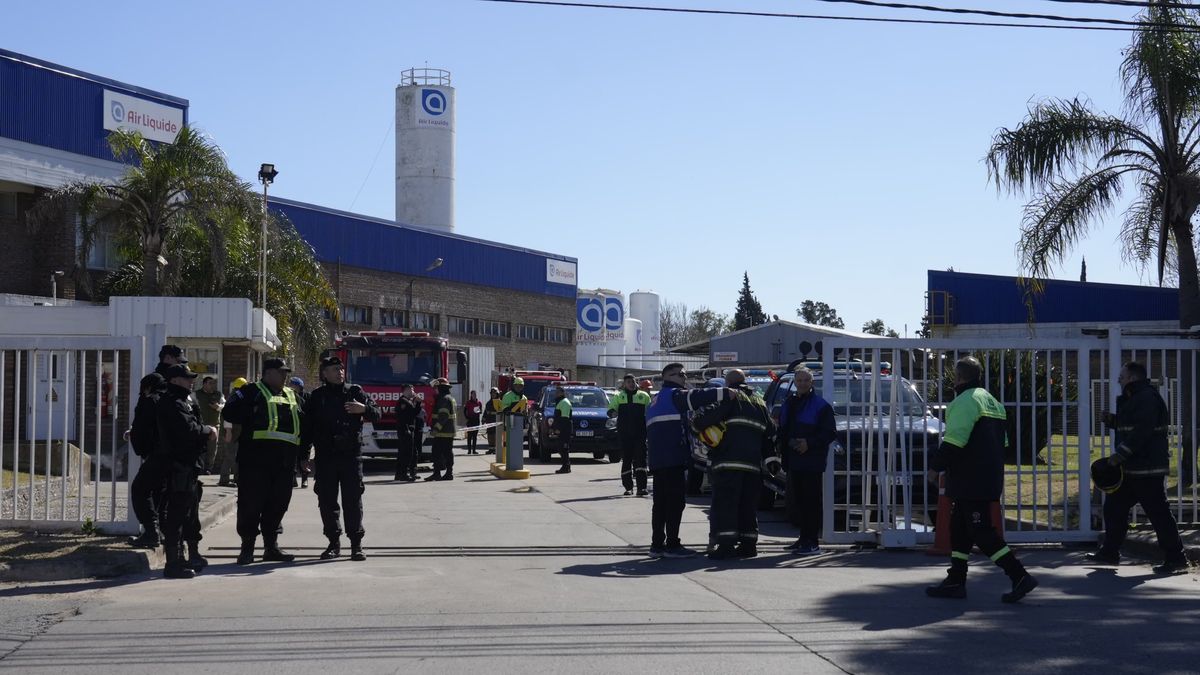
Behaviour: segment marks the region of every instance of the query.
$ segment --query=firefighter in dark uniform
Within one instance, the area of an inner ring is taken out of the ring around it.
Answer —
[[[359,386],[346,383],[344,366],[337,356],[322,360],[319,373],[323,385],[311,393],[303,407],[305,417],[308,421],[308,431],[315,448],[315,488],[325,535],[330,543],[320,557],[324,559],[338,558],[341,553],[340,538],[342,531],[338,518],[344,514],[345,530],[351,543],[351,559],[357,561],[366,560],[361,544],[364,533],[362,496],[364,489],[360,435],[364,421],[377,422],[381,414],[373,400]],[[341,509],[338,501],[339,489],[341,494]]]
[[[395,475],[397,481],[413,482],[417,480],[416,469],[420,448],[417,442],[417,429],[423,425],[423,417],[422,402],[416,397],[412,385],[407,384],[402,387],[401,394],[394,411],[397,431],[397,461]]]
[[[704,437],[713,438],[703,431],[713,427],[722,429],[719,440],[709,453],[712,488],[712,503],[710,511],[710,544],[715,545],[708,555],[711,559],[749,558],[757,555],[758,528],[757,510],[764,466],[774,473],[778,471],[779,459],[775,456],[773,442],[775,426],[761,397],[745,383],[745,373],[736,369],[727,372],[725,376],[730,394],[717,406],[697,416],[693,421],[694,428]]]
[[[625,496],[632,495],[635,484],[638,496],[647,496],[647,463],[646,412],[651,402],[651,396],[639,388],[634,375],[628,374],[623,377],[622,388],[610,402],[608,412],[609,417],[616,417],[618,436],[622,454],[621,477]]]
[[[451,384],[444,378],[437,378],[432,383],[437,394],[434,404],[431,431],[433,442],[432,448],[434,468],[433,473],[424,480],[429,481],[453,480],[453,443],[456,432],[456,401],[450,396]]]
[[[570,441],[572,434],[572,404],[566,397],[565,389],[561,386],[556,386],[554,392],[555,404],[549,430],[553,447],[557,449],[561,457],[561,467],[555,473],[562,474],[571,473],[570,454]]]
[[[160,456],[168,463],[165,518],[163,525],[165,554],[167,559],[163,575],[168,578],[191,578],[208,564],[198,550],[199,534],[198,510],[199,506],[198,475],[203,469],[208,442],[216,437],[217,427],[203,424],[199,407],[191,398],[193,381],[198,376],[184,364],[177,364],[165,369],[167,381],[166,389],[156,403],[156,416]],[[185,538],[189,546],[189,559],[185,560],[183,548]]]
[[[1119,564],[1121,546],[1127,534],[1130,512],[1134,505],[1140,504],[1155,531],[1159,546],[1164,553],[1164,562],[1152,568],[1158,574],[1169,574],[1188,569],[1188,564],[1181,539],[1165,493],[1164,480],[1169,473],[1170,454],[1168,432],[1170,417],[1166,404],[1148,379],[1145,367],[1135,361],[1123,365],[1118,378],[1124,392],[1118,397],[1116,414],[1103,413],[1107,425],[1116,429],[1117,439],[1114,453],[1106,459],[1107,464],[1121,469],[1119,485],[1105,500],[1103,510],[1105,529],[1103,545],[1098,551],[1088,556],[1090,563]]]
[[[241,540],[241,549],[236,563],[243,565],[253,563],[257,535],[262,532],[264,549],[262,560],[268,562],[292,562],[295,556],[281,550],[278,545],[278,532],[292,496],[293,472],[297,455],[300,451],[305,422],[300,402],[293,390],[285,385],[290,370],[282,359],[270,358],[263,361],[263,372],[260,380],[243,386],[232,395],[223,411],[224,419],[241,427],[237,462],[239,469],[237,514],[237,530]]]
[[[947,408],[945,428],[940,446],[930,457],[929,481],[936,484],[940,472],[945,472],[945,491],[951,502],[951,564],[946,578],[940,585],[926,587],[927,596],[943,598],[965,598],[968,561],[972,548],[976,546],[1005,572],[1012,584],[1011,591],[1000,596],[1004,603],[1015,603],[1038,585],[995,529],[991,514],[991,503],[1000,500],[1004,486],[1004,463],[1007,429],[1005,408],[982,385],[982,366],[977,358],[967,356],[955,363],[955,398]]]

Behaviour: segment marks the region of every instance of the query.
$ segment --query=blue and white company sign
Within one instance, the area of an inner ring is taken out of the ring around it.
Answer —
[[[103,128],[107,130],[139,131],[145,139],[172,144],[184,123],[184,110],[177,108],[163,105],[140,98],[105,90],[102,110]]]
[[[423,128],[438,128],[448,130],[452,129],[453,114],[451,108],[451,97],[445,90],[438,88],[421,88],[420,93],[420,106],[414,106],[416,117],[416,126]]]
[[[577,268],[576,263],[551,259],[547,259],[546,278],[547,282],[571,285],[577,285]]]

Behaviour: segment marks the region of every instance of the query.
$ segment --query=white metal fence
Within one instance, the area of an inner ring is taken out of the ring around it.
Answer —
[[[129,507],[128,484],[138,464],[123,436],[129,425],[146,354],[144,338],[109,338],[67,337],[59,338],[0,338],[0,485],[0,527],[76,529],[88,522],[109,533],[135,532],[137,525]]]
[[[1017,542],[1093,541],[1101,528],[1102,495],[1091,488],[1089,469],[1092,459],[1112,454],[1112,433],[1101,425],[1101,412],[1115,410],[1117,372],[1125,361],[1141,361],[1171,409],[1171,471],[1167,486],[1175,517],[1182,523],[1200,523],[1200,498],[1195,465],[1197,429],[1197,379],[1195,353],[1200,341],[1167,337],[1123,337],[1116,329],[1107,336],[1062,340],[1018,340],[830,339],[825,342],[817,384],[837,414],[839,443],[825,477],[825,540],[836,543],[871,542],[900,545],[933,543],[939,491],[924,478],[930,455],[940,441],[947,406],[953,399],[953,362],[974,354],[984,365],[984,384],[1008,411],[1009,442],[1002,507],[1008,540]]]

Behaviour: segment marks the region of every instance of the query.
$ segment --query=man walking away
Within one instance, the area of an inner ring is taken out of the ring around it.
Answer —
[[[794,373],[794,386],[792,394],[786,398],[781,407],[777,446],[787,475],[786,488],[786,506],[788,519],[800,529],[800,537],[788,548],[800,555],[814,555],[820,553],[819,539],[823,513],[823,474],[826,468],[829,447],[836,439],[836,425],[833,408],[822,397],[813,391],[814,381],[813,373],[802,365]]]
[[[433,451],[434,472],[424,480],[429,481],[453,480],[453,443],[456,433],[456,401],[450,396],[451,386],[449,381],[443,378],[438,378],[432,383],[438,395],[435,401],[431,429],[433,441]]]
[[[468,400],[463,407],[465,420],[468,427],[479,427],[483,411],[483,403],[478,399],[476,390],[470,391]],[[473,429],[466,432],[467,452],[472,455],[479,454],[477,448],[478,437],[479,433],[477,429]]]
[[[420,400],[416,398],[412,385],[406,384],[402,386],[401,393],[394,410],[397,430],[397,461],[394,480],[399,481],[412,482],[416,480],[414,454],[419,452],[419,448],[416,444],[416,426],[420,424],[423,418]]]
[[[609,404],[608,416],[617,418],[618,438],[622,455],[621,478],[625,496],[632,495],[636,483],[638,497],[647,495],[646,440],[646,411],[651,401],[650,395],[639,388],[633,374],[626,374],[623,379],[621,389]]]
[[[1002,404],[982,387],[982,367],[978,359],[966,356],[955,364],[955,398],[946,410],[946,424],[941,444],[930,458],[929,482],[937,484],[938,472],[945,472],[946,495],[951,499],[951,564],[946,578],[940,585],[926,587],[927,596],[942,598],[965,598],[967,569],[970,552],[975,545],[1004,571],[1012,583],[1011,590],[1000,597],[1004,603],[1016,603],[1039,584],[1026,570],[995,528],[991,515],[991,504],[1002,497],[1004,482],[1004,459],[1006,442],[1006,412]]]
[[[167,389],[157,400],[156,413],[160,454],[168,460],[166,514],[164,526],[164,547],[167,560],[163,575],[168,578],[191,578],[208,564],[199,552],[198,545],[199,538],[197,510],[199,506],[198,474],[202,466],[208,441],[216,437],[217,427],[203,424],[199,408],[191,399],[193,381],[197,376],[184,364],[176,364],[166,369]],[[183,555],[184,536],[188,539],[190,558],[185,562]]]
[[[162,502],[166,487],[167,474],[170,464],[159,452],[156,404],[166,388],[166,381],[161,374],[154,372],[143,377],[140,383],[140,391],[129,433],[129,440],[135,453],[142,459],[142,463],[130,486],[132,508],[142,527],[142,533],[128,542],[135,548],[153,549],[159,545],[163,511]]]
[[[341,555],[340,537],[342,530],[338,517],[344,515],[345,530],[351,543],[351,559],[355,561],[367,560],[361,546],[364,535],[362,498],[365,490],[360,437],[364,420],[374,422],[379,420],[380,414],[376,404],[359,386],[346,383],[344,366],[337,356],[322,360],[319,373],[323,385],[315,390],[304,404],[305,418],[309,420],[308,432],[315,447],[315,489],[328,547],[320,555],[321,559],[335,559]],[[341,507],[338,501],[340,491]]]
[[[1121,368],[1118,381],[1123,393],[1118,397],[1116,414],[1102,413],[1106,424],[1116,429],[1116,446],[1113,455],[1107,458],[1108,465],[1122,468],[1124,478],[1117,489],[1106,497],[1103,510],[1105,528],[1104,543],[1098,551],[1087,556],[1091,562],[1115,565],[1119,563],[1121,546],[1127,534],[1131,508],[1139,503],[1155,530],[1159,546],[1164,552],[1164,562],[1152,569],[1159,574],[1169,574],[1188,569],[1188,564],[1180,536],[1166,497],[1164,480],[1169,471],[1168,429],[1170,421],[1168,410],[1159,393],[1148,379],[1145,367],[1137,362],[1128,362]]]
[[[490,389],[489,399],[485,404],[482,416],[482,422],[487,425],[495,424],[497,420],[497,414],[500,410],[501,400],[500,390],[496,387]],[[497,428],[491,425],[486,431],[487,435],[488,448],[486,454],[495,454],[495,443]]]
[[[692,423],[697,431],[715,427],[722,430],[719,434],[720,439],[709,455],[713,492],[710,513],[710,542],[716,546],[708,555],[713,560],[756,557],[758,536],[757,508],[762,482],[762,468],[769,464],[773,473],[778,471],[779,460],[774,453],[775,426],[761,397],[746,384],[743,371],[735,369],[725,373],[729,396],[718,405],[697,416]]]
[[[728,390],[723,388],[687,390],[686,373],[681,363],[671,363],[662,370],[663,386],[659,393],[653,398],[647,411],[647,430],[648,464],[654,483],[652,507],[652,530],[650,556],[676,558],[694,556],[696,551],[682,546],[679,537],[680,524],[686,504],[686,468],[691,461],[691,449],[688,435],[686,414],[699,408],[726,399]]]
[[[549,432],[554,448],[556,445],[561,457],[561,466],[555,473],[562,474],[571,473],[570,454],[570,440],[572,433],[572,413],[573,407],[566,395],[565,389],[561,386],[556,386],[554,392],[555,406]]]

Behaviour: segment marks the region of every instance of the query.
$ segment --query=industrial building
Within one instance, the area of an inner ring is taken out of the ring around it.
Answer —
[[[279,198],[270,199],[270,208],[286,216],[312,247],[335,291],[340,312],[328,316],[330,332],[367,330],[422,330],[447,336],[456,347],[492,347],[497,368],[557,367],[570,371],[575,363],[575,304],[578,260],[466,236],[454,233],[454,148],[455,93],[446,70],[416,69],[405,72],[396,91],[396,222]],[[27,226],[26,213],[46,191],[74,181],[118,180],[126,168],[108,151],[108,131],[134,128],[153,141],[169,144],[188,121],[188,100],[0,49],[0,234],[7,243],[0,250],[0,307],[91,304],[77,281],[84,274],[96,281],[120,265],[111,236],[101,233],[87,261],[77,261],[77,227],[72,219],[34,231]],[[255,376],[262,351],[274,343],[263,336],[247,354],[196,355],[198,364],[211,361],[225,385],[238,376]]]
[[[1157,287],[1045,279],[1041,293],[1035,293],[1026,282],[1016,277],[929,270],[926,295],[927,321],[931,337],[1027,337],[1060,338],[1079,337],[1082,330],[1106,327],[1118,323],[1126,330],[1169,330],[1179,328],[1179,289]]]

